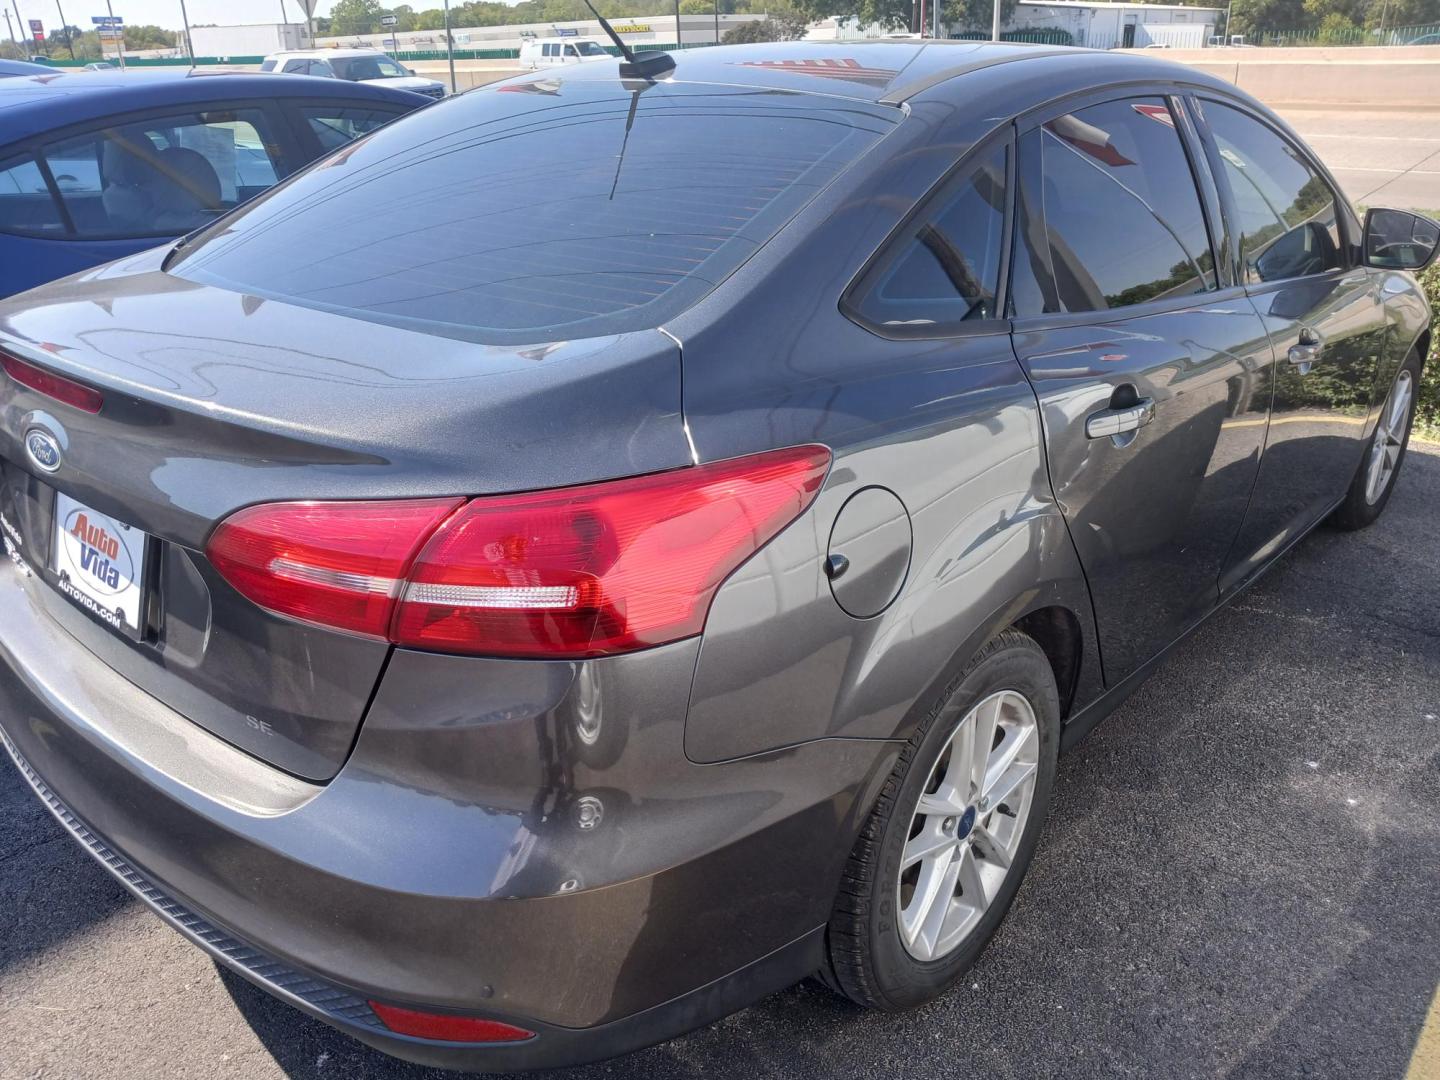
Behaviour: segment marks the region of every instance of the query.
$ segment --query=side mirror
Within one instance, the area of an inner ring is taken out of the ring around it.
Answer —
[[[1440,225],[1430,219],[1408,211],[1372,207],[1366,214],[1364,229],[1365,237],[1365,261],[1368,266],[1387,269],[1421,270],[1431,263],[1440,247]]]

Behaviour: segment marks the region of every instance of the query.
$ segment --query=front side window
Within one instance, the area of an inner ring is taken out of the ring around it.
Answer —
[[[1209,235],[1189,162],[1170,108],[1163,98],[1138,98],[1098,104],[1046,122],[1040,137],[1043,231],[1022,227],[1021,233],[1047,246],[1048,261],[1026,257],[1026,268],[1040,267],[1035,288],[1017,287],[1015,302],[1017,315],[1101,311],[1202,292],[1216,287]]]
[[[655,328],[707,294],[897,123],[899,111],[862,102],[782,91],[662,82],[635,91],[614,79],[562,86],[510,83],[511,93],[460,96],[441,110],[419,110],[334,154],[193,241],[169,267],[184,278],[370,320],[468,340],[500,344],[534,343]]]
[[[212,110],[118,125],[49,144],[41,149],[79,238],[95,239],[175,236],[193,230],[277,182],[279,175],[265,116],[256,110]]]
[[[1235,108],[1215,102],[1205,102],[1204,117],[1213,134],[1237,216],[1241,253],[1248,281],[1265,282],[1314,275],[1341,268],[1343,260],[1335,197],[1328,185],[1293,145],[1260,121]]]
[[[909,226],[862,280],[853,307],[856,314],[870,324],[892,330],[918,329],[930,335],[972,321],[998,317],[995,302],[1000,270],[1005,214],[1007,146],[1000,145],[983,154],[974,167],[965,170],[939,194],[934,206]]]
[[[571,47],[578,50],[579,55],[584,56],[601,56],[606,55],[605,51],[596,42],[583,42]]]
[[[65,225],[58,206],[54,200],[40,168],[32,156],[0,162],[0,232],[37,236],[50,236],[65,235]]]

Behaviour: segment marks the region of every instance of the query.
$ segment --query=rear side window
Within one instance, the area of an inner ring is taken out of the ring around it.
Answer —
[[[1140,98],[1104,103],[1061,116],[1043,125],[1041,199],[1049,265],[1033,283],[1017,274],[1016,314],[1069,313],[1106,310],[1214,289],[1215,279],[1209,236],[1188,158],[1168,106],[1163,98]],[[1023,262],[1028,267],[1045,266],[1025,252]],[[1021,230],[1022,235],[1040,236],[1034,228]]]
[[[334,106],[303,107],[299,110],[307,126],[319,141],[323,150],[330,151],[345,145],[357,138],[367,134],[395,118],[398,113],[370,108],[361,108]]]
[[[1203,115],[1215,138],[1224,176],[1237,211],[1242,259],[1250,282],[1266,282],[1313,275],[1341,268],[1343,260],[1334,193],[1291,144],[1263,123],[1236,109],[1214,102],[1205,102]]]
[[[277,65],[277,61],[273,59],[266,59],[261,63],[260,70],[263,72],[267,72],[274,71]]]
[[[258,110],[212,110],[117,125],[47,145],[41,150],[79,238],[92,239],[176,236],[197,228],[276,183],[279,175],[267,118]]]
[[[182,277],[367,319],[478,341],[508,344],[538,342],[656,327],[706,294],[897,122],[898,111],[861,102],[753,88],[655,84],[633,94],[617,80],[556,84],[548,78],[457,98],[440,109],[418,111],[325,160],[192,243],[171,268]]]
[[[0,232],[37,236],[64,236],[66,229],[60,210],[51,193],[40,168],[32,156],[0,162]]]
[[[1005,216],[1007,146],[1002,144],[983,154],[973,167],[966,169],[940,193],[934,204],[909,226],[862,279],[851,309],[863,322],[892,331],[917,330],[930,335],[972,321],[997,317],[995,298],[998,287]]]

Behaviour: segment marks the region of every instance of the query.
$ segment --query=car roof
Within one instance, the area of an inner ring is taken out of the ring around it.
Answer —
[[[51,73],[54,69],[42,64],[25,61],[0,58],[0,76],[10,77],[23,75]]]
[[[324,49],[284,50],[269,54],[264,59],[297,57],[306,58],[315,58],[346,57],[380,55],[388,55],[382,49],[366,48],[328,48]]]
[[[0,131],[4,131],[2,146],[62,127],[144,109],[222,102],[258,101],[285,98],[353,99],[360,103],[385,101],[414,108],[430,99],[399,89],[294,75],[281,80],[271,74],[187,71],[112,71],[61,73],[0,79]]]
[[[896,105],[953,78],[985,68],[1019,62],[1043,62],[1044,68],[1084,75],[1097,85],[1134,79],[1176,82],[1231,87],[1197,69],[1148,55],[1009,42],[933,41],[901,39],[824,42],[797,41],[713,47],[675,52],[676,69],[665,78],[676,82],[742,85],[809,92]],[[505,81],[511,84],[559,78],[569,81],[600,81],[617,78],[617,62],[597,61],[564,69],[564,74],[528,72]]]

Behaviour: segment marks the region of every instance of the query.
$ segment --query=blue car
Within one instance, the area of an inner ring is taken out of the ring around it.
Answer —
[[[5,120],[0,138],[0,298],[162,243],[203,226],[307,164],[400,115],[430,103],[430,99],[405,91],[328,79],[285,78],[234,73],[112,71],[0,78],[0,114]]]
[[[29,75],[54,75],[59,73],[58,69],[41,64],[32,62],[0,58],[0,78],[24,76]]]

